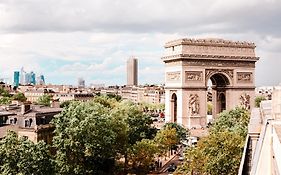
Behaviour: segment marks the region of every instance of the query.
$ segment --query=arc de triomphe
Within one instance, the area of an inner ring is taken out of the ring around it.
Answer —
[[[212,84],[212,114],[214,116],[224,110],[228,110],[238,106],[243,106],[250,110],[254,105],[255,77],[255,63],[260,59],[255,56],[255,44],[247,42],[237,42],[220,39],[181,39],[168,42],[165,45],[165,52],[162,59],[165,63],[165,122],[176,122],[188,128],[206,126],[207,106],[207,95],[208,81],[211,80]]]

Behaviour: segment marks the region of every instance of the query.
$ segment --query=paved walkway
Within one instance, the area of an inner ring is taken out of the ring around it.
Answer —
[[[176,161],[177,158],[178,160],[178,155],[174,153],[175,154],[169,155],[171,156],[162,157],[158,160],[161,162],[162,162],[162,166],[161,167],[157,169],[158,170],[154,172],[149,175],[160,174],[168,174],[166,173],[167,169],[172,162]],[[167,155],[169,154],[167,151]]]

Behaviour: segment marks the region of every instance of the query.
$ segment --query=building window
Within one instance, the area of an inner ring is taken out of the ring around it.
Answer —
[[[10,119],[10,124],[14,124],[14,120],[12,119]]]
[[[25,127],[31,127],[32,121],[32,119],[28,119],[30,120],[25,120]]]
[[[29,120],[25,120],[25,127],[29,127]]]

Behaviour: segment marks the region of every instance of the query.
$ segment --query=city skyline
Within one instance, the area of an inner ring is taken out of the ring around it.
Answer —
[[[227,2],[220,0],[199,2],[189,1],[167,1],[117,1],[113,3],[109,1],[85,1],[78,3],[74,1],[64,1],[60,2],[54,1],[43,2],[31,1],[0,1],[0,37],[1,41],[0,48],[0,78],[8,78],[12,81],[14,71],[19,70],[23,66],[28,70],[44,74],[47,79],[46,83],[59,84],[76,84],[79,77],[83,77],[88,84],[93,83],[111,85],[121,85],[126,84],[126,59],[131,56],[136,56],[139,61],[139,84],[152,83],[160,84],[164,82],[164,64],[161,59],[164,49],[165,42],[181,38],[220,38],[232,40],[255,42],[256,46],[256,55],[262,58],[257,62],[256,75],[256,85],[278,85],[281,81],[279,65],[281,65],[281,35],[280,24],[276,22],[281,14],[280,10],[281,2],[273,0],[252,1],[232,0]]]

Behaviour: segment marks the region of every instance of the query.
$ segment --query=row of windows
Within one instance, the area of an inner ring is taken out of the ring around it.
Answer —
[[[32,121],[32,119],[28,119],[30,120],[25,120],[25,127],[31,127]],[[9,121],[10,125],[11,123],[12,125],[17,124],[17,118],[12,118],[14,119],[10,119]]]
[[[39,125],[43,124],[43,125],[48,123],[46,119],[47,118],[41,117],[43,118],[38,118],[38,123],[35,124]],[[24,126],[27,127],[31,127],[33,120],[31,119],[26,119],[24,122]],[[13,125],[17,124],[17,118],[12,118],[9,120],[9,124]]]

